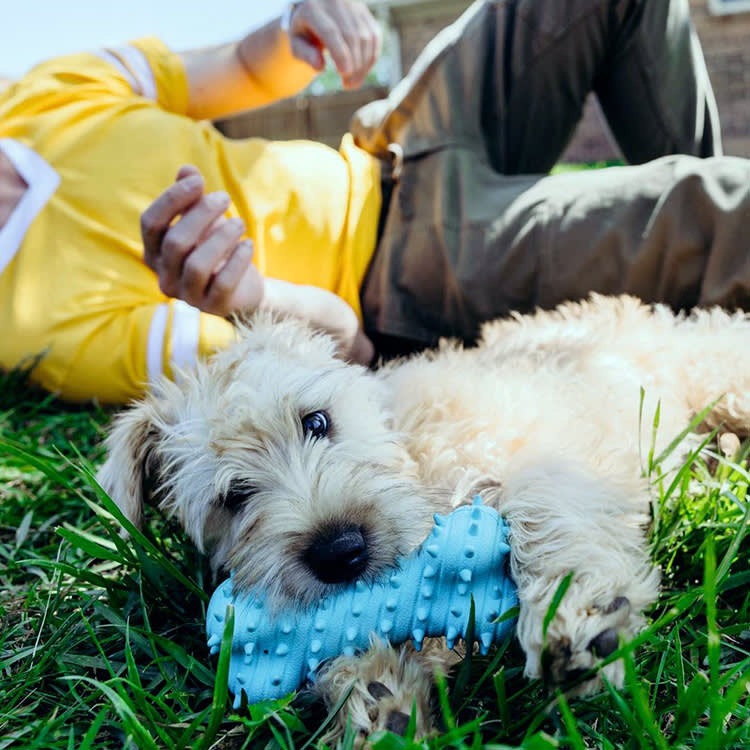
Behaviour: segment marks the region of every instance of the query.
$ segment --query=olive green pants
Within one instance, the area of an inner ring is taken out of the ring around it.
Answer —
[[[387,175],[394,151],[400,156],[380,240],[362,290],[366,330],[376,338],[399,337],[427,346],[444,334],[473,339],[481,322],[516,310],[525,311],[583,297],[590,292],[629,293],[678,308],[715,304],[750,308],[750,160],[722,156],[716,105],[685,0],[479,0],[429,44],[405,79],[385,98],[357,112],[351,127],[358,143],[382,160]],[[545,176],[568,144],[589,92],[595,92],[628,166]]]

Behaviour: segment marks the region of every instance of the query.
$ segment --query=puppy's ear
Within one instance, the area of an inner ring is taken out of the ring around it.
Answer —
[[[118,415],[114,421],[106,441],[107,457],[97,474],[97,480],[133,524],[140,528],[142,522],[143,506],[156,486],[159,467],[158,446],[163,434],[163,423],[153,401],[146,401]]]

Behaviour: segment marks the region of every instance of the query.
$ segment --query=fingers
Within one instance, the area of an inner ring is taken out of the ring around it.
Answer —
[[[369,72],[378,60],[382,50],[382,34],[380,26],[369,10],[365,5],[358,5],[360,12],[365,18],[364,22],[367,24],[369,30],[364,39],[365,50],[364,55],[363,66]]]
[[[361,3],[356,3],[353,9],[353,15],[344,26],[344,36],[352,51],[352,68],[348,76],[341,76],[345,88],[355,88],[362,85],[367,75],[378,59],[381,47],[381,37],[380,28],[367,7]]]
[[[189,170],[182,179],[178,174],[178,180],[158,197],[144,212],[141,216],[141,232],[144,245],[144,260],[151,269],[156,271],[163,238],[173,221],[202,197],[204,186],[204,180],[195,168],[182,168]]]
[[[144,260],[157,274],[160,289],[165,295],[183,300],[205,312],[226,316],[247,307],[256,308],[263,296],[263,278],[252,264],[253,246],[249,239],[241,240],[246,228],[242,219],[224,217],[230,202],[228,194],[222,191],[204,194],[204,182],[197,168],[187,165],[180,168],[175,182],[151,204],[141,217],[141,226],[144,243]]]
[[[307,0],[293,13],[290,34],[293,54],[320,71],[323,64],[322,50],[327,48],[346,89],[360,86],[379,56],[381,40],[379,28],[369,9],[362,3],[351,0]]]
[[[181,166],[177,173],[176,180],[180,180],[187,177],[194,176],[201,176],[201,174],[197,167],[188,164]]]
[[[298,35],[291,37],[290,41],[292,53],[295,57],[311,66],[315,70],[321,72],[325,67],[325,61],[323,48],[310,39]]]
[[[203,309],[204,301],[214,276],[236,249],[245,229],[244,223],[241,219],[233,218],[219,222],[203,241],[199,240],[191,249],[185,258],[181,267],[172,272],[170,278],[176,288],[164,293],[184,300],[194,306]]]
[[[229,196],[222,191],[203,196],[183,213],[179,220],[170,227],[163,236],[159,257],[155,269],[159,278],[162,291],[169,296],[182,296],[182,279],[183,267],[188,257],[193,255],[198,245],[211,230],[214,223],[224,214],[229,204]],[[232,231],[231,225],[220,236]],[[215,249],[216,243],[209,243],[210,249]],[[235,243],[241,233],[234,238]]]
[[[264,297],[264,281],[257,269],[252,263],[253,247],[251,240],[246,239],[236,246],[225,263],[211,281],[204,297],[202,309],[224,317],[243,310],[256,310]]]
[[[366,76],[369,69],[364,67],[364,48],[366,44],[366,28],[359,14],[355,8],[352,15],[343,15],[340,22],[340,35],[342,46],[337,57],[333,49],[330,50],[332,58],[340,75],[345,88],[354,88],[360,85]]]

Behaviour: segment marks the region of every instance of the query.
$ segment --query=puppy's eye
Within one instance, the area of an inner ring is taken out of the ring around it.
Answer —
[[[231,487],[226,494],[218,498],[218,503],[223,507],[232,513],[236,513],[240,511],[246,503],[250,500],[257,490],[249,485],[239,485]]]
[[[330,418],[327,412],[323,411],[315,411],[304,416],[301,421],[304,433],[315,438],[321,438],[328,435],[330,428]]]

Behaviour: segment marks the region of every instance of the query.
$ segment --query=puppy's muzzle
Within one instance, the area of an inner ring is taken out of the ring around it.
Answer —
[[[361,527],[357,526],[331,528],[319,534],[305,552],[305,562],[319,580],[325,583],[344,583],[354,580],[364,572],[370,559],[366,540]]]

